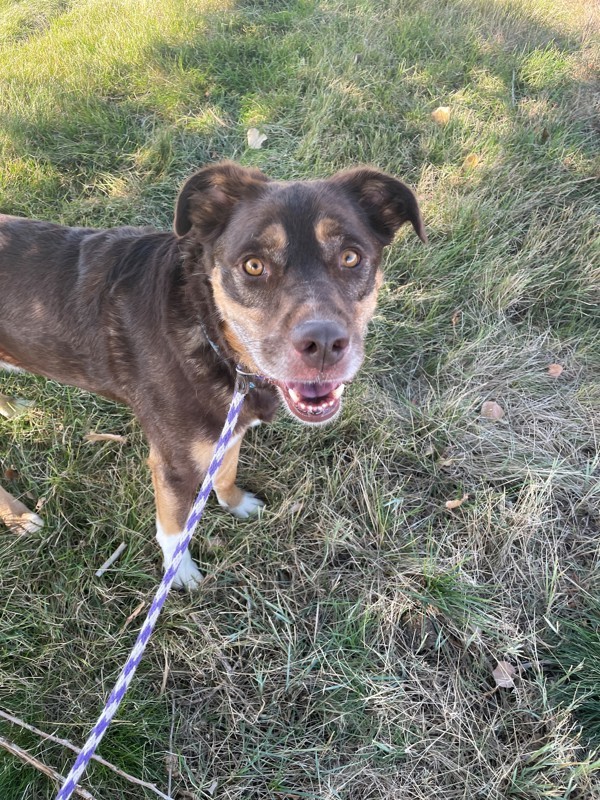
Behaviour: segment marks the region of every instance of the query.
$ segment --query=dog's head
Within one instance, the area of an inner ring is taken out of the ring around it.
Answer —
[[[404,183],[369,167],[340,172],[328,179],[305,182],[278,182],[269,180],[262,172],[227,162],[203,168],[187,181],[178,198],[175,217],[175,232],[201,246],[201,263],[193,267],[207,274],[226,339],[244,366],[274,383],[292,414],[305,423],[321,423],[332,420],[339,411],[344,384],[354,377],[364,358],[363,340],[368,322],[374,312],[381,275],[379,267],[382,251],[403,223],[410,222],[423,242],[426,238],[415,195]]]

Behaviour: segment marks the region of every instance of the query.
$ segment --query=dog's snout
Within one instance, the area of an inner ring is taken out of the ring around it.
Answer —
[[[318,320],[300,323],[292,330],[291,339],[294,347],[308,366],[319,369],[334,365],[342,358],[349,344],[349,334],[338,322]]]

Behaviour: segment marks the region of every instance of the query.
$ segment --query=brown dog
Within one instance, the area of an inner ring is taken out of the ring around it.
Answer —
[[[359,168],[310,182],[275,182],[259,171],[227,162],[200,169],[184,186],[177,200],[174,233],[127,227],[105,230],[74,228],[0,215],[0,361],[129,404],[148,437],[157,511],[157,537],[166,562],[174,550],[225,419],[234,386],[236,363],[263,378],[246,398],[236,432],[214,485],[219,503],[237,516],[248,517],[263,503],[234,484],[242,437],[248,427],[273,418],[280,398],[291,415],[310,425],[331,421],[339,412],[344,385],[354,377],[363,359],[363,338],[376,304],[382,250],[406,220],[424,242],[425,235],[415,195],[402,182],[371,168]],[[176,576],[178,586],[193,588],[202,577],[188,552]]]

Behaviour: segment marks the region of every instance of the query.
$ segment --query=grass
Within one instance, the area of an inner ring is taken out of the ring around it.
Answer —
[[[593,2],[546,0],[196,0],[0,0],[0,211],[76,224],[170,226],[177,187],[199,164],[227,156],[262,168],[275,178],[306,178],[366,161],[405,178],[419,193],[431,243],[426,249],[404,233],[386,257],[386,277],[361,379],[353,386],[340,422],[312,433],[285,418],[251,436],[242,456],[242,483],[264,494],[270,506],[259,522],[238,522],[212,503],[193,548],[208,577],[197,596],[172,595],[127,698],[99,749],[104,758],[182,798],[315,798],[332,800],[501,798],[590,800],[600,793],[598,704],[599,332],[597,13]],[[5,374],[1,391],[34,401],[27,415],[0,423],[0,452],[7,488],[43,503],[45,530],[23,538],[0,533],[0,704],[40,728],[81,743],[93,723],[135,637],[139,619],[126,621],[151,596],[160,574],[145,442],[127,410],[87,394],[30,376]],[[0,797],[23,800],[52,798],[56,789],[45,776],[0,751]],[[71,754],[3,722],[0,732],[58,770],[68,770]],[[96,799],[153,797],[94,765],[83,782]],[[500,659],[516,666],[515,689],[495,689],[492,671]],[[89,429],[127,434],[127,445],[84,443]],[[93,573],[122,540],[128,547],[114,568],[98,580]],[[244,134],[253,125],[268,135],[263,150],[248,150]],[[499,422],[479,416],[484,400],[496,400],[506,412]],[[440,127],[429,116],[439,105],[451,107],[450,122]],[[469,498],[452,512],[444,504],[467,493]],[[553,362],[565,367],[558,379],[546,372]]]

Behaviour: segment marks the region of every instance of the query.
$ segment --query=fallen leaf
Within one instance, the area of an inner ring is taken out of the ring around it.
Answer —
[[[461,310],[456,310],[452,316],[451,321],[452,326],[456,326],[457,324],[460,319],[462,312]]]
[[[516,670],[513,665],[506,661],[499,661],[492,673],[496,683],[496,686],[502,688],[514,688],[515,686],[513,678],[516,674]]]
[[[253,149],[260,149],[262,145],[267,138],[266,134],[261,134],[257,128],[250,128],[247,132],[247,136],[248,146]]]
[[[472,169],[478,165],[479,161],[479,157],[474,153],[469,153],[465,158],[462,165],[464,169]]]
[[[547,141],[550,136],[550,134],[547,128],[545,127],[544,127],[540,135],[540,140],[543,144]]]
[[[146,605],[146,601],[142,600],[134,610],[128,617],[125,622],[121,630],[123,631],[141,612]]]
[[[481,416],[490,419],[498,420],[502,419],[505,415],[504,411],[500,405],[494,401],[486,401],[482,404],[481,411]]]
[[[554,363],[549,365],[547,370],[548,374],[552,377],[559,377],[562,373],[564,369],[560,364]]]
[[[468,498],[470,496],[466,493],[464,493],[462,498],[460,499],[449,500],[445,502],[445,507],[450,510],[460,507]]]
[[[434,121],[435,122],[440,125],[445,125],[449,122],[450,116],[450,107],[444,106],[440,106],[431,113],[431,116]]]
[[[121,435],[106,433],[101,433],[89,432],[84,438],[85,441],[90,442],[97,442],[110,441],[114,442],[127,443],[127,437]]]
[[[4,479],[11,482],[17,480],[19,473],[15,468],[11,466],[5,469],[3,475],[4,473]]]

